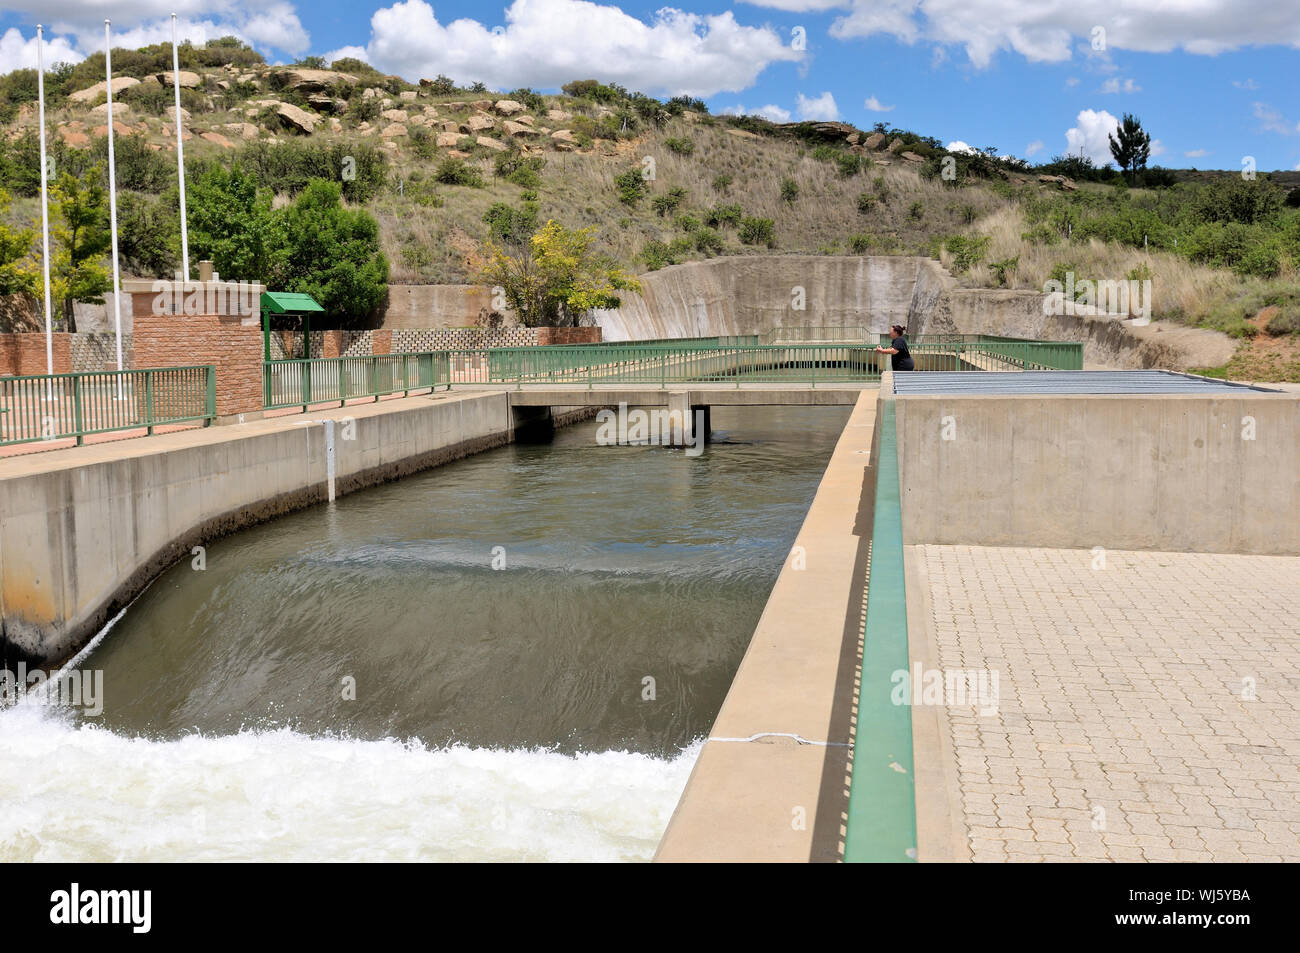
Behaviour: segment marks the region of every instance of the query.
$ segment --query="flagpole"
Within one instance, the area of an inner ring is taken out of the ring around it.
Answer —
[[[38,23],[37,28],[39,126],[40,138],[41,194],[43,255],[44,303],[44,317],[46,341],[47,375],[53,375],[51,293],[48,213],[48,168],[47,164],[43,72],[43,26]]]
[[[111,66],[111,20],[105,19],[106,64],[108,119],[108,150],[110,202],[111,249],[112,253],[116,349],[117,367],[119,372],[124,370],[123,364],[121,336],[120,280],[118,254],[118,238],[116,204],[112,75]],[[118,379],[118,397],[122,399],[122,379],[119,373]]]
[[[178,161],[180,218],[184,279],[187,283],[190,277],[188,251],[185,176],[182,127],[176,13],[171,13],[174,75],[173,80],[175,99],[175,117]]]

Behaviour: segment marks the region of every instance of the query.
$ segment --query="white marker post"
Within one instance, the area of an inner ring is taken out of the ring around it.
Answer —
[[[47,375],[53,375],[51,291],[48,211],[48,169],[46,149],[46,141],[43,74],[43,26],[38,24],[37,28],[39,125],[40,145],[42,226],[43,252],[44,313],[46,340]]]
[[[120,278],[118,256],[118,239],[116,205],[112,77],[111,62],[111,20],[105,19],[108,132],[108,153],[110,196],[110,216],[113,275],[116,351],[118,374],[118,400],[124,399],[122,391],[122,379],[123,363],[121,337]]]
[[[185,283],[190,279],[188,249],[184,158],[183,153],[183,137],[181,115],[181,108],[176,13],[171,13],[172,32],[175,108],[175,117],[179,182],[179,197],[182,251]]]

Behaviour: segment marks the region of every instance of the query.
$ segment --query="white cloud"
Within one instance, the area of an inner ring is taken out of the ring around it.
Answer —
[[[1078,38],[1089,40],[1094,25],[1105,25],[1107,49],[1141,52],[1167,52],[1177,49],[1210,55],[1254,45],[1289,45],[1300,49],[1300,22],[1293,3],[1255,4],[1247,17],[1242,15],[1240,0],[1034,0],[1033,4],[1020,0],[842,0],[834,5],[825,0],[746,0],[754,5],[798,12],[844,11],[832,24],[830,34],[842,39],[887,34],[909,44],[922,40],[961,46],[974,65],[985,68],[999,51],[1012,51],[1034,62],[1059,62],[1071,59],[1073,45]]]
[[[372,66],[413,79],[445,74],[460,82],[480,81],[502,90],[523,86],[554,88],[574,79],[597,78],[647,92],[706,96],[745,89],[773,62],[802,62],[805,53],[790,49],[784,35],[769,27],[741,26],[730,11],[714,15],[691,13],[669,7],[659,9],[648,23],[629,15],[617,7],[581,0],[515,0],[505,11],[505,26],[491,27],[468,17],[441,24],[425,0],[406,0],[377,10],[371,18],[371,35],[362,55]]]
[[[1065,132],[1069,154],[1074,155],[1084,154],[1090,158],[1099,166],[1104,166],[1112,161],[1109,145],[1109,136],[1117,131],[1119,123],[1115,116],[1104,110],[1099,111],[1088,109],[1079,112],[1076,118],[1076,125]]]
[[[1290,121],[1284,118],[1281,112],[1269,105],[1256,100],[1253,104],[1253,116],[1260,121],[1263,130],[1289,135],[1296,131],[1300,131],[1300,124],[1293,127]]]
[[[1296,166],[1293,168],[1293,172],[1294,171],[1300,172],[1300,162],[1297,162]]]
[[[8,28],[0,39],[0,73],[6,73],[19,68],[35,69],[37,65],[37,43],[34,29],[31,37],[25,39],[17,28]],[[52,37],[46,33],[43,54],[45,66],[47,70],[58,62],[76,63],[85,57],[76,51],[66,37]]]
[[[761,117],[775,123],[788,123],[791,118],[791,112],[773,104],[769,104],[757,109],[750,109],[738,104],[734,106],[722,109],[719,114],[740,116],[747,115],[753,115]]]
[[[1183,154],[1185,158],[1199,158],[1207,156],[1209,154],[1208,150],[1201,148],[1185,151]]]
[[[131,49],[172,40],[170,13],[176,12],[178,37],[198,44],[230,34],[267,53],[273,49],[298,56],[310,47],[310,37],[297,16],[295,7],[285,0],[207,0],[115,0],[110,9],[103,4],[73,0],[6,0],[6,12],[26,13],[29,19],[39,19],[54,26],[46,31],[48,41],[52,32],[60,35],[68,50],[59,58],[72,63],[104,49],[104,12],[111,14],[113,46]]]
[[[960,140],[948,142],[945,148],[949,152],[972,154],[976,154],[978,151],[965,142]]]
[[[1130,94],[1141,92],[1141,87],[1137,85],[1132,78],[1121,80],[1118,78],[1113,78],[1106,81],[1103,85],[1100,91],[1104,94],[1115,94],[1122,93]]]
[[[1041,152],[1045,149],[1045,145],[1042,140],[1036,140],[1026,145],[1025,152],[1026,157],[1031,157]]]
[[[1252,78],[1249,78],[1244,81],[1232,81],[1232,85],[1238,89],[1249,90],[1256,90],[1260,88],[1258,83]]]
[[[802,94],[798,94],[796,107],[800,120],[822,120],[833,121],[839,119],[839,111],[831,92],[827,91],[816,97],[807,97]]]
[[[1072,87],[1076,86],[1080,83],[1080,79],[1077,77],[1070,77],[1066,79],[1066,83],[1067,87]]]
[[[886,112],[891,111],[896,107],[892,105],[887,106],[880,103],[879,99],[874,96],[868,96],[864,103],[864,108],[870,111],[879,112]]]

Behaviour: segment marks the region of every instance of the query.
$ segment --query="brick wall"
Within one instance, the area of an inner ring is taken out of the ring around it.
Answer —
[[[260,414],[263,409],[262,371],[263,343],[259,315],[188,315],[155,312],[153,294],[134,294],[133,337],[135,368],[144,368],[210,364],[216,367],[217,414],[219,418]]]
[[[390,330],[375,330],[371,334],[373,354],[378,355],[384,355],[392,353],[392,340],[393,332]]]
[[[537,329],[538,335],[537,345],[571,345],[600,343],[602,339],[601,327],[593,326],[591,327],[542,328]]]
[[[0,333],[0,376],[19,376],[42,375],[47,373],[46,349],[46,337],[44,333]],[[70,373],[72,369],[70,334],[64,332],[55,332],[51,335],[52,343],[53,372],[57,374]]]

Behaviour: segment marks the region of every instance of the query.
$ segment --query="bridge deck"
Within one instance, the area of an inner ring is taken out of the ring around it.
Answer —
[[[508,391],[511,405],[524,407],[553,406],[609,406],[623,402],[635,406],[668,406],[670,395],[688,394],[691,405],[727,406],[800,405],[807,406],[854,405],[863,390],[878,390],[878,381],[810,385],[794,383],[750,383],[734,384],[686,383],[664,387],[650,385],[594,383],[590,386],[569,384],[529,384],[520,389],[498,384],[456,384],[452,392]]]

